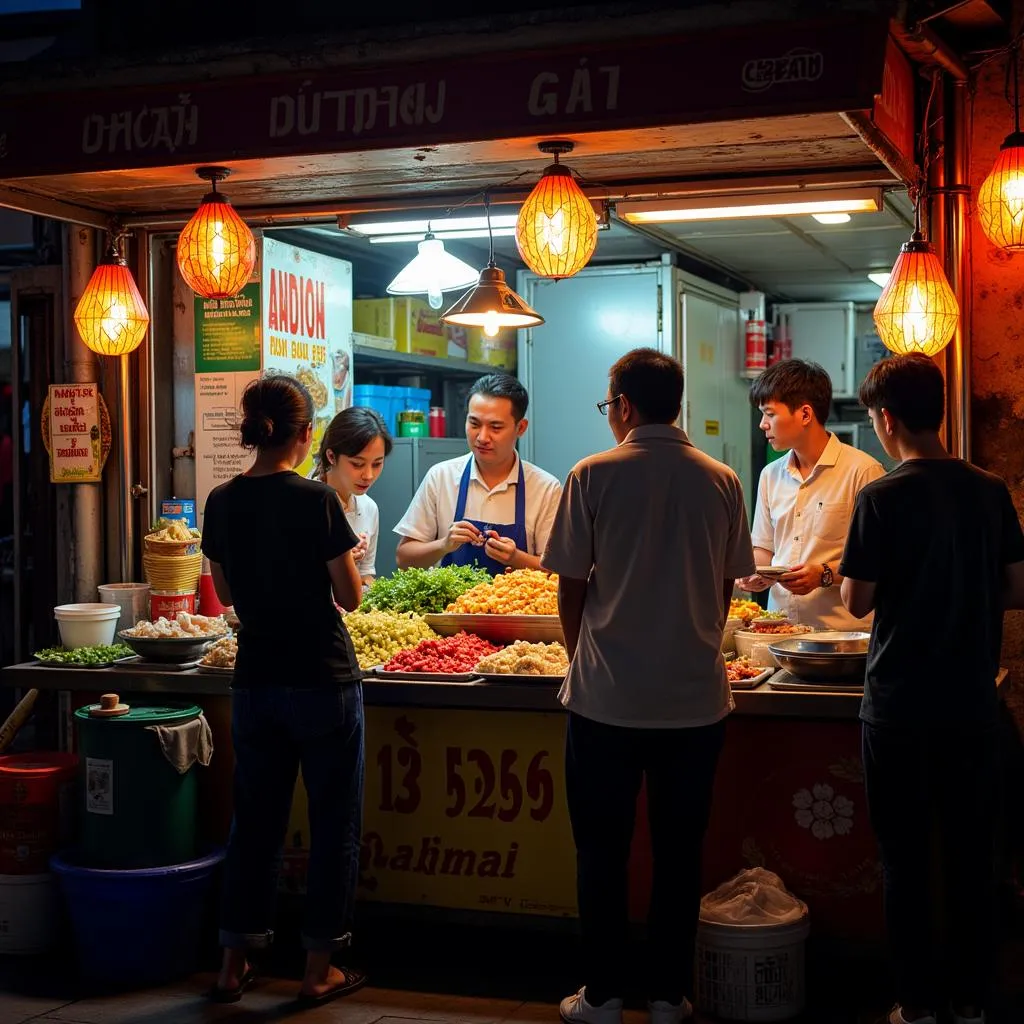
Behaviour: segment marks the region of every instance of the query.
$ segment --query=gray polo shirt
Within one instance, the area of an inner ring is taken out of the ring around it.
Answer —
[[[725,616],[723,596],[725,581],[752,574],[755,567],[741,484],[734,471],[693,447],[684,432],[673,426],[646,426],[633,430],[620,446],[581,461],[568,476],[542,565],[551,572],[588,582],[579,646],[559,698],[569,710],[601,723],[638,728],[684,728],[712,724],[727,715],[734,707],[721,650]]]

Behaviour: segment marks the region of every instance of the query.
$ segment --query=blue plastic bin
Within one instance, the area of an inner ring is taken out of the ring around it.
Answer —
[[[397,437],[397,414],[405,409],[405,399],[404,392],[415,389],[378,385],[355,385],[353,389],[353,405],[372,408],[380,414],[390,432]]]
[[[403,403],[402,410],[421,411],[425,417],[429,417],[431,401],[431,392],[426,389],[407,387],[401,387],[394,390],[401,392],[401,399]]]
[[[51,857],[50,866],[58,880],[68,906],[81,975],[98,986],[140,986],[162,984],[193,973],[197,967],[207,900],[214,872],[223,859],[225,850],[219,849],[206,856],[189,862],[157,868],[125,870],[94,869],[78,865],[70,854]]]

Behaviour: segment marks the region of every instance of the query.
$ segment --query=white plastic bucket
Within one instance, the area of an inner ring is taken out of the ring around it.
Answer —
[[[38,954],[46,951],[54,944],[58,929],[58,899],[54,877],[49,873],[36,875],[0,875],[0,954]]]
[[[697,934],[696,980],[698,1005],[701,1010],[727,1020],[759,1022],[777,1022],[791,1019],[803,1011],[806,998],[805,965],[805,942],[810,930],[807,912],[797,921],[782,925],[741,925],[713,923],[701,920]]]
[[[79,603],[54,607],[54,615],[59,627],[62,645],[66,648],[112,644],[121,610],[118,605],[99,603]]]

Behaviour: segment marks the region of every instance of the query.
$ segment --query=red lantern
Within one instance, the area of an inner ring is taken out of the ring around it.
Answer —
[[[177,262],[183,278],[196,294],[206,298],[229,298],[238,294],[250,279],[256,262],[255,240],[252,232],[231,205],[228,198],[217,192],[217,182],[227,177],[229,169],[218,167],[200,167],[196,172],[199,177],[212,182],[212,188],[180,234],[177,247]]]

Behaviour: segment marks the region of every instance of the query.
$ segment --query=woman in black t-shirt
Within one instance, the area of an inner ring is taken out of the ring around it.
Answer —
[[[288,376],[269,376],[250,384],[242,399],[241,443],[257,453],[252,469],[213,490],[205,504],[203,544],[220,601],[234,607],[240,622],[238,653],[233,686],[232,733],[235,751],[234,818],[227,852],[220,938],[224,951],[222,970],[210,997],[219,1002],[236,1002],[255,979],[246,952],[267,947],[271,940],[278,862],[300,764],[307,794],[311,837],[303,937],[308,959],[299,1001],[314,1005],[355,990],[366,981],[359,971],[331,966],[331,953],[348,946],[358,870],[364,764],[361,676],[352,646],[334,602],[350,611],[359,605],[362,585],[351,553],[357,542],[335,492],[325,484],[300,477],[294,470],[308,456],[312,435],[313,403],[305,387]]]

